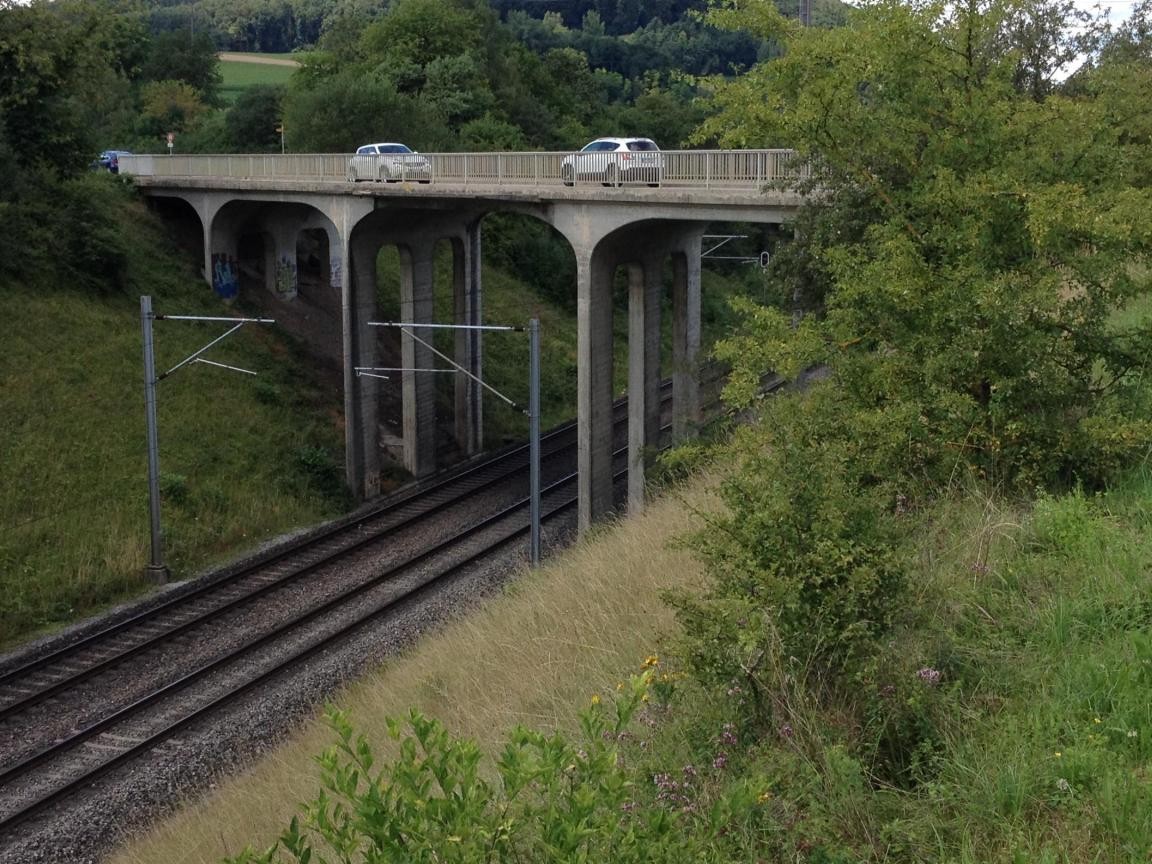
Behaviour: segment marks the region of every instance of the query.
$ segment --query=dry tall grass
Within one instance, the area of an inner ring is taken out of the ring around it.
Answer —
[[[440,719],[452,730],[486,743],[497,743],[517,723],[544,730],[573,726],[577,711],[595,691],[613,688],[621,677],[635,671],[673,625],[671,614],[658,597],[662,589],[695,584],[701,569],[688,552],[673,547],[671,541],[699,524],[698,509],[717,506],[705,483],[681,495],[656,501],[643,516],[622,521],[550,562],[538,573],[525,576],[504,595],[430,637],[372,677],[348,689],[338,701],[380,752],[388,752],[383,717],[405,715],[411,706]],[[297,803],[312,796],[317,788],[313,756],[333,742],[330,731],[316,720],[243,776],[235,778],[123,849],[112,864],[184,864],[215,862],[251,843],[259,847],[269,844],[290,817]]]

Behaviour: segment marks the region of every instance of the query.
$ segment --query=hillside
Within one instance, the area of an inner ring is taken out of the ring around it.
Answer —
[[[339,706],[377,754],[376,771],[397,764],[397,787],[415,776],[383,721],[417,709],[481,748],[486,777],[515,727],[521,724],[592,753],[596,743],[583,737],[578,718],[626,700],[618,684],[647,669],[656,671],[650,699],[619,744],[620,775],[633,808],[603,814],[605,834],[588,837],[589,845],[610,844],[611,828],[663,813],[671,822],[669,844],[647,848],[645,861],[698,861],[917,862],[1046,862],[1124,864],[1144,857],[1152,840],[1152,783],[1148,775],[1152,720],[1146,696],[1149,654],[1146,572],[1152,564],[1152,478],[1139,471],[1106,497],[1070,494],[1023,507],[977,488],[959,492],[916,518],[908,554],[916,562],[892,638],[867,674],[839,698],[824,691],[800,667],[777,693],[764,724],[753,722],[746,689],[699,690],[673,652],[680,634],[656,596],[665,589],[702,584],[703,570],[677,541],[716,511],[712,482],[698,480],[661,502],[644,518],[619,525],[555,561],[473,616],[438,633],[339,698]],[[163,860],[212,864],[250,844],[263,849],[320,789],[322,770],[315,757],[339,738],[318,718],[244,775],[227,781],[114,856],[114,864],[147,864]],[[531,823],[517,822],[531,849],[544,848]],[[905,781],[884,773],[909,768]]]
[[[0,645],[83,616],[107,604],[148,589],[140,574],[148,551],[147,490],[139,294],[152,294],[157,312],[197,315],[235,314],[220,305],[161,226],[132,193],[110,182],[93,187],[105,216],[128,245],[123,288],[96,293],[37,280],[0,287],[0,368],[4,383],[4,410],[0,414],[0,474],[6,478],[0,513]],[[211,352],[213,359],[259,372],[256,379],[195,365],[181,370],[157,388],[164,515],[168,557],[178,579],[274,535],[337,513],[343,506],[338,394],[326,393],[308,379],[306,363],[274,331],[246,328]],[[157,364],[163,371],[219,334],[219,325],[170,322],[156,325]]]

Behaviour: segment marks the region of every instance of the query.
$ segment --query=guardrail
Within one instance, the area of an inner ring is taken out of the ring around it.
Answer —
[[[672,186],[758,190],[766,185],[808,179],[809,167],[791,150],[710,150],[596,154],[565,152],[437,153],[418,155],[410,170],[386,156],[357,156],[354,166],[352,154],[216,155],[122,155],[119,164],[120,173],[159,178],[217,178],[347,183],[352,180],[355,166],[355,179],[381,179],[457,186],[514,187],[577,185]],[[386,160],[391,166],[378,177],[364,177],[364,159],[376,159],[382,167]]]

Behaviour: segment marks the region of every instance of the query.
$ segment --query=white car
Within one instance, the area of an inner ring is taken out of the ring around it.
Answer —
[[[566,156],[561,163],[561,178],[565,185],[571,186],[579,179],[598,180],[606,185],[616,186],[623,182],[645,182],[652,186],[660,185],[664,168],[663,156],[655,143],[648,138],[598,138],[588,144],[577,153]]]
[[[390,142],[362,145],[348,162],[347,179],[351,182],[366,180],[390,182],[413,181],[424,183],[430,182],[432,170],[429,161],[403,144]]]

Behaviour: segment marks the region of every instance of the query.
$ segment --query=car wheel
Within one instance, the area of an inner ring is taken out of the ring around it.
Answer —
[[[617,187],[619,184],[617,169],[615,165],[610,165],[605,168],[604,183],[605,186]]]
[[[390,174],[390,171],[387,167],[383,166],[379,170],[379,175],[377,179],[384,182],[392,182],[392,178]]]
[[[353,183],[358,182],[360,178],[359,178],[357,173],[355,169],[350,166],[347,173],[347,180]]]
[[[561,169],[561,177],[562,181],[565,186],[574,186],[574,170],[572,165],[563,165]]]

